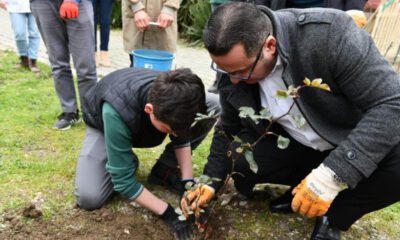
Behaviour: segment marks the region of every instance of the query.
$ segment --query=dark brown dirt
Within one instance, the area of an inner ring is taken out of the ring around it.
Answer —
[[[22,240],[31,239],[36,240],[57,239],[64,240],[77,239],[81,240],[90,239],[118,239],[141,240],[170,240],[174,239],[167,226],[157,217],[144,209],[131,207],[128,203],[125,203],[116,211],[107,206],[95,211],[88,211],[72,208],[64,211],[63,215],[57,215],[45,220],[31,204],[27,206],[18,213],[4,213],[0,222],[3,226],[0,230],[0,239],[9,240]],[[221,227],[221,221],[213,221],[213,228],[217,229]],[[216,232],[212,239],[220,239]],[[229,221],[223,223],[229,225]]]
[[[43,212],[34,205],[30,203],[19,210],[7,210],[0,214],[0,240],[79,240],[112,240],[116,239],[143,240],[170,240],[174,238],[167,226],[155,215],[140,207],[135,207],[118,197],[99,210],[91,211],[81,210],[73,206],[62,209],[57,213],[49,213]],[[272,239],[309,239],[314,224],[314,220],[303,218],[296,214],[282,215],[269,213],[267,207],[269,199],[261,199],[249,201],[229,189],[227,193],[233,193],[229,203],[222,207],[221,205],[222,199],[219,200],[215,211],[209,219],[212,227],[211,240],[230,239]],[[377,227],[377,223],[384,221],[376,218],[367,218],[354,224],[351,230],[343,235],[343,239],[351,240],[366,239],[376,239],[383,240],[400,239],[398,236],[391,236]],[[154,191],[164,199],[176,206],[178,201],[178,196],[164,190],[156,190]],[[200,239],[198,235],[196,239]]]

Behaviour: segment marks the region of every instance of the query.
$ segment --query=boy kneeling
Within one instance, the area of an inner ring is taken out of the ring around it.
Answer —
[[[88,126],[77,166],[75,193],[78,205],[84,209],[90,210],[102,207],[115,190],[129,199],[148,209],[159,216],[167,223],[178,239],[190,239],[191,229],[187,221],[178,221],[178,216],[170,205],[154,195],[138,182],[135,175],[139,165],[138,159],[132,148],[145,148],[160,145],[168,133],[171,140],[153,168],[148,180],[155,183],[161,183],[172,175],[175,180],[171,180],[166,184],[170,187],[184,191],[184,183],[193,179],[192,171],[191,150],[195,148],[204,138],[213,125],[212,121],[198,126],[194,129],[189,129],[197,113],[203,113],[214,110],[219,113],[218,95],[206,94],[201,80],[188,69],[180,69],[164,73],[146,69],[127,68],[116,71],[103,78],[100,82],[85,95],[83,102],[86,110],[83,114],[83,118]],[[174,173],[179,163],[181,177]]]

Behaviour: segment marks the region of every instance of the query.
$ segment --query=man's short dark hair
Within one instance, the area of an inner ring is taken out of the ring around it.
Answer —
[[[153,113],[158,120],[169,125],[173,131],[179,135],[185,133],[190,127],[194,120],[196,113],[206,113],[205,94],[204,85],[199,77],[191,72],[191,70],[187,68],[182,68],[160,74],[151,87],[148,94],[147,102],[153,104]]]
[[[253,4],[238,2],[230,2],[222,5],[216,9],[210,17],[203,32],[203,38],[205,46],[212,55],[222,56],[228,53],[235,44],[242,43],[248,57],[254,56],[269,33],[272,35],[273,27],[270,19]]]

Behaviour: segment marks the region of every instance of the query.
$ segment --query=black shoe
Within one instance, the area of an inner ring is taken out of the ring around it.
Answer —
[[[330,225],[329,221],[327,216],[323,216],[321,217],[317,217],[315,225],[313,232],[311,236],[311,240],[340,240],[341,230],[338,229]]]
[[[58,121],[53,125],[53,129],[60,130],[68,130],[73,125],[79,122],[80,121],[79,116],[79,111],[75,112],[63,113],[60,115],[59,114]]]
[[[270,202],[269,207],[270,212],[273,213],[288,214],[293,213],[293,211],[291,207],[291,203],[293,198],[292,191],[292,189],[290,189],[287,191],[282,195],[274,200]]]
[[[177,191],[181,194],[184,190],[184,185],[181,180],[180,173],[179,169],[170,167],[159,161],[157,161],[155,165],[153,167],[149,176],[148,177],[148,182],[151,184],[155,184],[163,186],[170,190]]]

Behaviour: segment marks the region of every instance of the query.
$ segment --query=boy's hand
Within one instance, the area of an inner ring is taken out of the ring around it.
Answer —
[[[74,19],[78,17],[79,15],[79,4],[73,0],[64,0],[60,8],[60,14],[61,18],[66,19]]]
[[[170,228],[172,231],[176,239],[181,240],[191,240],[192,238],[192,228],[190,224],[186,221],[182,221],[178,218],[179,216],[169,204],[166,210],[161,217]]]
[[[200,216],[200,210],[206,206],[211,200],[214,195],[215,191],[213,188],[207,185],[202,185],[193,190],[189,190],[187,191],[187,195],[182,198],[181,201],[181,207],[182,211],[187,218],[188,216],[188,208],[190,208],[190,210],[194,211],[196,217]]]
[[[149,27],[149,23],[151,19],[150,18],[146,12],[143,9],[136,12],[135,11],[134,17],[135,23],[139,30],[143,32],[145,30]]]
[[[292,192],[294,196],[292,203],[292,208],[294,212],[298,212],[302,215],[309,217],[323,216],[328,210],[332,202],[342,188],[337,182],[334,177],[334,172],[330,169],[322,164],[318,168],[314,169]]]
[[[172,24],[174,20],[173,16],[170,15],[165,13],[161,13],[158,17],[157,22],[159,23],[159,27],[164,29],[168,27]]]

